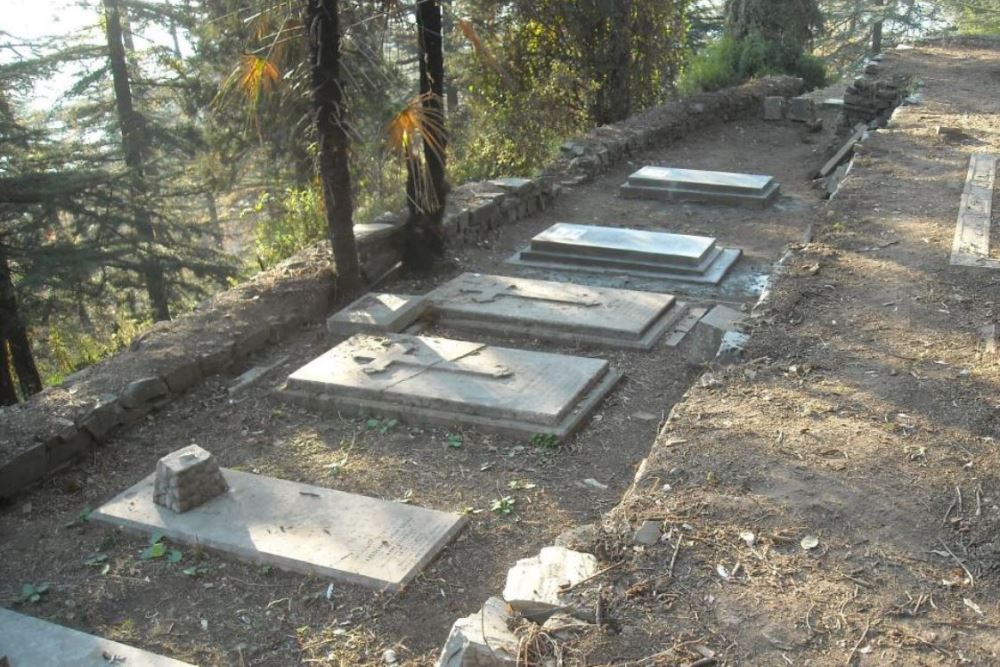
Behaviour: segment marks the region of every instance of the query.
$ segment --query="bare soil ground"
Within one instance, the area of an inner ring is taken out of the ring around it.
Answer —
[[[233,399],[225,393],[226,378],[215,379],[121,436],[80,466],[0,509],[0,581],[11,605],[23,582],[54,584],[38,603],[17,606],[25,612],[202,665],[377,665],[390,647],[405,665],[432,665],[451,623],[500,590],[507,570],[519,558],[533,555],[566,528],[609,518],[599,554],[621,564],[601,579],[619,634],[593,634],[569,649],[577,662],[595,664],[663,654],[660,659],[635,664],[679,664],[696,659],[703,644],[727,664],[866,664],[954,662],[959,653],[987,665],[994,648],[983,623],[998,624],[995,577],[997,515],[995,442],[998,369],[976,356],[975,328],[996,317],[997,277],[946,266],[967,146],[939,145],[929,126],[966,123],[971,133],[996,147],[996,101],[981,83],[1000,67],[996,52],[939,49],[912,53],[893,66],[912,68],[927,83],[927,104],[909,110],[904,126],[876,138],[833,206],[826,209],[808,176],[822,163],[830,132],[811,136],[791,124],[733,123],[648,154],[588,185],[573,189],[544,214],[505,228],[491,243],[455,252],[460,270],[509,273],[506,257],[556,220],[708,234],[746,250],[745,265],[764,271],[813,223],[824,222],[822,240],[805,247],[778,289],[774,311],[755,333],[751,363],[695,388],[660,435],[642,485],[615,509],[667,414],[703,369],[686,367],[679,350],[660,347],[648,353],[562,346],[515,338],[483,337],[484,342],[607,358],[627,376],[577,438],[553,451],[474,431],[381,428],[286,407],[270,394],[289,372],[329,347],[318,327],[266,352],[255,364],[290,356],[266,381]],[[158,457],[193,441],[207,448],[226,466],[449,511],[472,511],[470,527],[401,595],[386,595],[338,584],[327,599],[328,581],[273,571],[185,548],[181,564],[138,560],[144,540],[74,518],[150,473]],[[777,207],[762,211],[619,200],[615,189],[638,164],[659,162],[680,166],[773,174],[782,182],[784,197]],[[639,518],[662,518],[682,539],[638,551],[627,537]],[[417,293],[452,276],[451,271],[426,281],[385,284],[386,291]],[[509,516],[489,511],[491,502],[508,495],[515,500]],[[723,294],[727,301],[752,303],[752,290]],[[798,544],[807,533],[819,538],[819,547],[805,552]],[[964,583],[958,560],[972,571],[974,584]],[[756,534],[752,549],[738,535],[748,529]],[[610,487],[602,491],[581,483],[588,477]],[[946,513],[959,485],[963,501]],[[107,556],[106,563],[86,564],[95,553]],[[573,280],[603,282],[579,273]]]
[[[999,51],[987,46],[937,46],[893,54],[889,66],[925,82],[923,105],[901,109],[896,124],[872,136],[839,193],[822,214],[819,238],[798,250],[776,287],[774,300],[753,331],[748,364],[703,376],[660,434],[640,481],[604,523],[604,558],[625,560],[603,579],[609,612],[623,628],[621,634],[592,635],[575,647],[588,663],[634,659],[633,665],[686,664],[712,654],[717,665],[1000,665],[1000,357],[986,354],[979,329],[1000,319],[1000,272],[948,265],[958,206],[971,151],[1000,153]],[[635,548],[629,533],[644,519],[662,520],[666,537],[654,547]],[[972,140],[948,143],[935,135],[938,124],[962,128]]]

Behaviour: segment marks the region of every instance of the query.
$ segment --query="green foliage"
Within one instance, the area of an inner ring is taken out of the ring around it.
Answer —
[[[312,188],[287,188],[279,200],[268,192],[262,193],[255,204],[241,213],[242,217],[254,216],[255,253],[261,268],[272,266],[311,244],[326,238],[326,228],[321,193]]]
[[[512,496],[507,495],[500,498],[494,499],[491,504],[490,508],[492,512],[505,516],[508,516],[514,513],[515,509],[516,501]]]
[[[446,439],[449,448],[460,449],[463,445],[463,439],[461,435],[457,434],[449,434]]]
[[[140,553],[140,560],[155,560],[165,557],[168,562],[173,563],[177,563],[181,561],[183,557],[182,552],[176,549],[169,549],[163,541],[163,535],[158,532],[154,532],[151,537],[149,546]]]
[[[556,435],[549,433],[536,433],[530,440],[531,444],[537,448],[548,451],[558,448],[559,444],[559,440]]]
[[[381,434],[385,434],[397,426],[398,422],[397,418],[388,418],[382,419],[373,417],[368,419],[366,422],[366,428],[370,431],[375,431]]]
[[[765,40],[761,35],[755,34],[743,39],[736,39],[730,36],[723,36],[708,46],[694,58],[679,80],[678,87],[682,93],[689,94],[701,91],[712,91],[738,84],[756,77],[785,74],[803,78],[807,88],[812,89],[826,84],[826,69],[822,60],[810,54],[798,53],[779,43]]]
[[[58,384],[68,375],[90,365],[125,348],[151,323],[147,320],[141,321],[118,308],[112,321],[104,323],[88,331],[72,320],[53,322],[47,327],[40,327],[35,330],[36,348],[40,353],[38,363],[40,372],[46,385]]]
[[[44,582],[39,584],[29,583],[23,584],[18,599],[19,602],[27,602],[36,603],[40,601],[43,595],[50,591],[51,583]]]

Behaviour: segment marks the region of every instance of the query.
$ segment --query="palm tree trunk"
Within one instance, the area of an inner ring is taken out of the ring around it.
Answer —
[[[361,290],[362,282],[353,225],[353,206],[349,165],[349,140],[346,130],[342,88],[340,80],[340,40],[339,9],[337,0],[308,0],[307,21],[309,28],[313,108],[319,145],[318,164],[326,218],[336,271],[338,296],[350,296]]]
[[[420,94],[424,96],[423,106],[433,125],[439,128],[441,135],[434,138],[434,143],[424,141],[424,159],[427,165],[432,193],[426,200],[436,203],[436,208],[429,210],[418,203],[414,181],[416,170],[411,164],[408,168],[407,188],[409,216],[405,226],[403,254],[403,265],[412,270],[427,271],[433,266],[434,261],[444,256],[444,236],[443,223],[448,187],[446,179],[446,151],[448,139],[445,127],[444,94],[445,87],[442,24],[442,10],[439,0],[418,0],[416,11],[418,33],[419,77]]]
[[[155,230],[142,199],[146,191],[143,157],[145,145],[141,121],[134,108],[123,37],[119,0],[103,0],[105,11],[105,23],[109,54],[109,65],[111,70],[117,112],[121,129],[125,163],[129,173],[133,190],[134,226],[140,242],[147,247],[143,249],[142,271],[154,318],[158,321],[171,319],[163,268],[152,253],[156,238]]]
[[[884,17],[880,14],[877,18],[872,30],[872,43],[871,48],[873,54],[878,54],[882,52],[883,31]],[[876,7],[884,7],[884,0],[875,0]]]

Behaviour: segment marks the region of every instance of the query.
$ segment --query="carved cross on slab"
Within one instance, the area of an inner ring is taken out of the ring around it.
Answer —
[[[364,364],[363,372],[369,375],[373,375],[385,372],[394,364],[420,368],[424,371],[432,370],[458,374],[481,376],[499,379],[512,376],[513,372],[508,368],[498,364],[491,368],[476,369],[456,363],[461,359],[475,355],[487,346],[482,345],[454,360],[450,361],[442,358],[428,359],[415,354],[416,348],[409,344],[392,343],[384,351],[360,352],[354,354],[353,359],[360,364]]]
[[[594,293],[562,285],[564,295],[534,293],[530,290],[526,291],[520,289],[516,283],[495,283],[487,281],[467,280],[458,282],[458,291],[462,294],[469,294],[475,303],[490,303],[501,297],[505,296],[530,300],[569,304],[587,307],[595,307],[601,305],[601,300]]]

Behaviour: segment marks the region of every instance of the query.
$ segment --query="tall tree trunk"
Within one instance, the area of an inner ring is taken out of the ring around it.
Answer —
[[[882,51],[884,16],[881,12],[885,4],[885,0],[875,0],[875,4],[878,9],[879,13],[873,26],[872,33],[872,41],[871,48],[873,54],[880,54]]]
[[[10,361],[8,357],[7,345],[5,340],[0,339],[0,406],[14,405],[18,402],[18,398],[11,373]]]
[[[347,296],[355,294],[363,287],[353,227],[353,206],[349,165],[349,140],[346,130],[342,88],[340,80],[340,39],[339,10],[337,0],[308,0],[307,15],[309,35],[312,81],[312,99],[319,146],[318,164],[327,225],[334,259],[339,294]]]
[[[23,396],[28,397],[42,390],[42,383],[34,359],[26,329],[20,317],[17,301],[7,259],[2,246],[0,246],[0,347],[4,348],[0,358],[3,367],[0,371],[0,404],[12,404],[7,402],[12,396],[15,403],[17,399],[13,386],[11,368],[16,376]]]
[[[135,210],[134,223],[136,234],[144,246],[153,246],[156,242],[156,234],[143,200],[146,190],[143,156],[145,145],[141,121],[134,108],[123,37],[119,4],[118,0],[104,0],[106,32],[117,112],[121,128],[123,151],[132,186]],[[153,247],[142,249],[143,276],[153,312],[154,319],[158,321],[171,319],[163,268],[153,254]]]
[[[627,118],[631,111],[632,36],[631,25],[631,0],[620,0],[610,3],[597,3],[603,25],[600,31],[602,38],[599,43],[592,45],[596,51],[591,55],[597,57],[597,77],[598,86],[592,118],[599,125],[613,123]]]
[[[420,81],[419,86],[425,112],[439,130],[441,135],[433,138],[437,148],[432,147],[432,142],[424,141],[424,155],[432,193],[421,203],[416,196],[415,165],[408,165],[407,193],[409,216],[405,226],[403,256],[403,264],[411,270],[428,271],[434,262],[444,256],[444,237],[443,222],[448,186],[446,179],[446,153],[448,137],[445,129],[444,94],[444,68],[441,6],[439,0],[418,0],[416,8]]]

